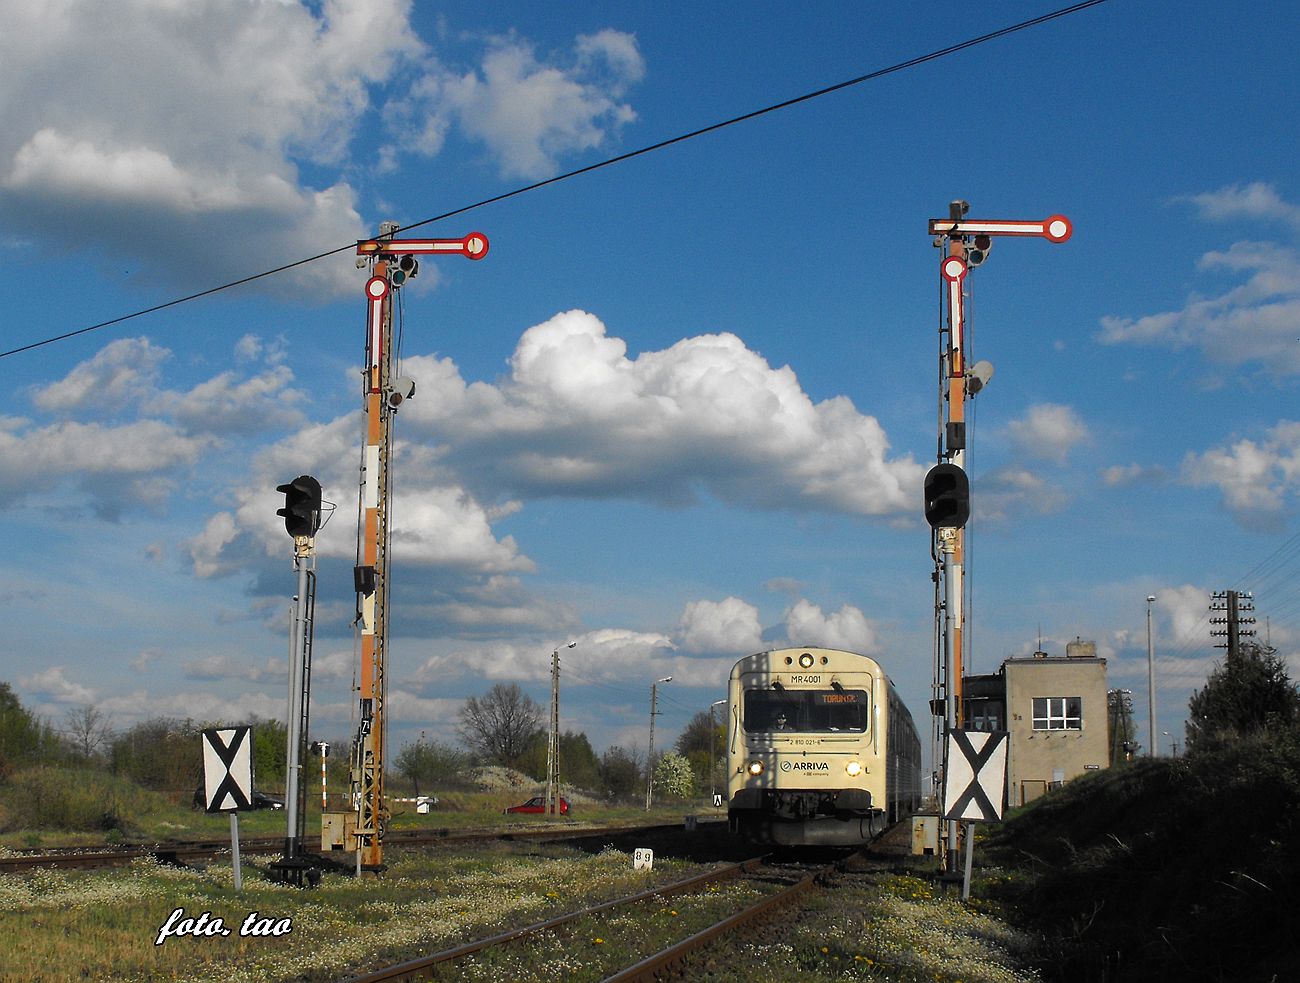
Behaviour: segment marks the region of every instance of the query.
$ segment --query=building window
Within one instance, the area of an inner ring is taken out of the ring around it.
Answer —
[[[1081,697],[1035,697],[1033,701],[1033,729],[1037,731],[1060,730],[1082,730]]]
[[[1002,730],[1002,707],[1001,703],[981,699],[968,701],[968,728],[975,731],[988,732]]]

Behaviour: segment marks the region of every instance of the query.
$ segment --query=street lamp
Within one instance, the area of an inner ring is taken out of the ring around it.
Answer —
[[[1148,668],[1149,717],[1150,757],[1158,757],[1156,727],[1153,647],[1152,624],[1152,605],[1156,599],[1154,595],[1148,595],[1147,600],[1147,634]]]
[[[673,677],[670,675],[659,679],[652,683],[650,711],[649,739],[647,755],[647,780],[646,811],[651,810],[653,782],[653,769],[652,765],[653,757],[655,719],[657,712],[657,684],[671,682]]]
[[[716,808],[717,800],[716,763],[717,758],[715,745],[716,741],[716,728],[713,711],[715,707],[727,704],[727,699],[712,702],[709,708],[710,726],[710,772],[712,800]]]
[[[552,681],[551,704],[551,713],[548,746],[546,809],[548,815],[557,814],[559,803],[559,781],[558,774],[559,752],[559,646],[553,651],[551,673]],[[571,649],[577,645],[576,640],[568,643],[563,647]]]

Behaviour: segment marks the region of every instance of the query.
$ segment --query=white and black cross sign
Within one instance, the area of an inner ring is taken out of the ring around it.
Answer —
[[[235,811],[250,808],[252,791],[252,742],[250,725],[232,728],[209,728],[202,731],[206,812],[213,813]]]
[[[992,732],[953,730],[948,733],[943,801],[943,818],[947,820],[992,822],[1001,820],[1005,795],[1005,778],[1008,742],[1008,733],[1003,731]]]

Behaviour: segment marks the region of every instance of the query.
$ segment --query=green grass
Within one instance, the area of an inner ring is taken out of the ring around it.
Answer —
[[[23,876],[0,876],[0,929],[7,942],[0,950],[0,979],[38,982],[88,979],[141,980],[177,979],[239,983],[296,979],[331,980],[534,921],[599,900],[682,878],[704,867],[670,860],[657,862],[653,873],[634,871],[630,855],[613,851],[592,855],[557,846],[529,847],[518,845],[458,853],[408,851],[393,857],[390,869],[382,878],[327,875],[316,890],[301,890],[271,883],[258,874],[263,862],[244,864],[244,891],[235,892],[229,863],[215,863],[204,871],[178,870],[138,861],[127,871],[81,872],[43,871]],[[156,946],[157,933],[178,906],[191,918],[205,911],[232,930],[228,937],[173,937]],[[291,918],[292,932],[279,938],[239,937],[239,927],[253,910],[270,919]]]
[[[167,793],[149,791],[98,770],[42,766],[17,773],[0,791],[0,847],[31,849],[64,846],[94,846],[123,842],[158,842],[229,837],[229,815],[209,813],[192,807],[192,790]],[[533,827],[540,824],[681,823],[685,814],[720,817],[726,813],[702,802],[656,803],[650,813],[635,805],[604,804],[576,805],[571,816],[554,819],[538,815],[502,815],[505,808],[525,800],[531,793],[509,792],[453,792],[440,796],[440,804],[427,814],[416,813],[414,804],[392,801],[391,829],[464,830],[495,828]],[[281,810],[259,810],[240,813],[240,836],[284,835],[287,815]],[[306,829],[309,842],[317,840],[321,830],[319,793],[307,797]],[[409,793],[398,791],[389,800]]]

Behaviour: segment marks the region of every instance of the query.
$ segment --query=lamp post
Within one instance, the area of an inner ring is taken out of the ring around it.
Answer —
[[[559,802],[559,782],[558,773],[559,751],[559,646],[552,652],[551,685],[551,713],[548,745],[547,786],[545,807],[547,816],[558,814]],[[571,649],[577,645],[576,641],[572,641],[563,647]]]
[[[647,755],[647,778],[646,811],[651,810],[652,800],[653,778],[653,755],[655,718],[657,714],[657,684],[671,682],[673,676],[667,676],[657,680],[652,684],[651,693],[649,739]]]
[[[710,726],[710,765],[711,799],[716,805],[717,795],[716,770],[716,726],[714,722],[714,707],[727,704],[727,699],[712,702],[709,708]]]
[[[1147,600],[1147,639],[1148,673],[1149,717],[1149,738],[1151,743],[1150,757],[1158,757],[1155,706],[1154,669],[1152,623],[1152,605],[1156,599],[1154,595],[1148,595]]]

